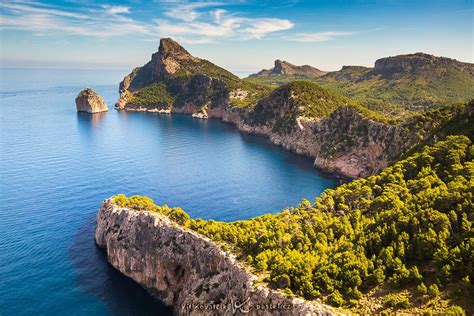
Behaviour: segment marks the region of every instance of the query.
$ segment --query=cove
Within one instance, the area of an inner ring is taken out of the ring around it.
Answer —
[[[269,143],[265,138],[240,133],[234,126],[215,120],[198,120],[188,116],[112,111],[103,114],[85,115],[75,113],[74,99],[77,92],[89,86],[102,95],[111,109],[117,98],[117,85],[125,73],[118,71],[15,70],[6,70],[2,72],[0,94],[0,151],[1,155],[0,192],[1,215],[0,220],[0,275],[3,285],[0,289],[0,314],[80,314],[117,315],[170,313],[160,303],[155,301],[140,287],[114,270],[107,262],[102,251],[96,248],[93,239],[96,212],[103,200],[118,193],[146,195],[153,198],[156,203],[181,207],[193,217],[229,221],[250,218],[266,213],[275,213],[306,198],[312,201],[325,189],[334,187],[341,181],[333,176],[323,174],[313,168],[311,159],[296,155]]]

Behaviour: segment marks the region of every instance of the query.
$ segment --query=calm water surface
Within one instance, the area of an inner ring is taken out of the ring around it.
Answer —
[[[312,200],[326,188],[337,186],[338,180],[313,170],[311,160],[296,156],[270,144],[263,138],[241,134],[234,127],[215,120],[201,120],[179,115],[173,116],[142,113],[121,113],[114,110],[104,114],[86,115],[75,113],[74,97],[87,85],[102,95],[111,109],[118,96],[117,86],[127,71],[27,70],[1,70],[0,81],[0,315],[166,315],[171,313],[132,281],[124,277],[108,265],[103,251],[96,248],[93,239],[96,212],[104,199],[118,193],[148,195],[158,203],[183,207],[191,216],[228,221],[248,218],[270,212],[274,213],[305,198]]]

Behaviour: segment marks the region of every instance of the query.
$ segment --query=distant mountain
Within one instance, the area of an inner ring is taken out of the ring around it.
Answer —
[[[392,116],[398,116],[404,114],[408,111],[418,111],[438,107],[446,104],[463,103],[474,98],[474,64],[462,62],[450,58],[440,57],[422,53],[416,53],[378,59],[373,68],[358,66],[344,66],[341,70],[328,73],[322,76],[314,78],[306,78],[358,101],[368,107]],[[267,78],[254,76],[245,79],[252,82],[271,85],[282,84],[295,80],[291,75],[273,76],[270,82]]]
[[[438,57],[422,53],[412,54],[383,58],[376,61],[374,68],[344,67],[339,71],[329,73],[317,81],[322,85],[336,90],[346,95],[356,99],[372,108],[381,109],[387,106],[396,106],[411,110],[420,110],[437,107],[447,103],[465,102],[470,99],[474,98],[474,64],[466,63],[444,57]]]
[[[288,62],[279,60],[275,60],[273,68],[269,69],[265,69],[255,74],[250,75],[250,77],[255,77],[266,78],[276,76],[293,76],[314,77],[318,77],[327,73],[323,71],[309,65],[296,66]]]

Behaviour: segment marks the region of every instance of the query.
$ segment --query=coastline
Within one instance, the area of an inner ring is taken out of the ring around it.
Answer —
[[[334,309],[322,303],[295,298],[258,283],[258,277],[253,274],[232,254],[222,249],[219,245],[207,238],[170,220],[167,216],[155,212],[134,210],[116,205],[112,199],[104,200],[96,218],[95,242],[98,246],[105,249],[109,263],[116,269],[142,286],[151,294],[161,300],[164,304],[173,308],[177,315],[215,315],[216,311],[236,315],[328,315],[335,315]]]

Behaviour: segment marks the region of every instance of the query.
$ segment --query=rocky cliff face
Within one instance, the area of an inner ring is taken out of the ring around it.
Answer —
[[[120,97],[116,106],[119,110],[190,114],[197,118],[218,118],[235,125],[242,131],[266,136],[274,143],[295,152],[315,159],[315,166],[330,172],[336,172],[349,177],[362,177],[370,175],[386,167],[406,150],[421,141],[430,127],[419,126],[415,127],[413,121],[408,121],[395,126],[376,120],[361,109],[354,101],[310,83],[294,82],[278,88],[271,92],[262,87],[245,82],[223,69],[207,61],[193,56],[172,39],[162,39],[157,53],[153,54],[151,60],[144,66],[133,70],[120,84]],[[421,54],[399,56],[378,61],[374,69],[354,66],[345,67],[339,72],[334,72],[320,78],[330,77],[339,80],[343,78],[358,81],[374,71],[395,75],[396,71],[406,75],[408,68],[420,69],[422,64],[439,63],[438,57]],[[296,73],[295,66],[285,62],[277,61],[273,70],[279,73]],[[148,100],[146,90],[156,84],[161,86],[159,92],[168,97],[156,98],[157,92]],[[449,59],[441,60],[447,63],[460,63]]]
[[[275,60],[274,67],[269,70],[265,69],[255,74],[250,75],[250,77],[258,77],[281,76],[295,76],[314,77],[318,77],[323,75],[327,72],[325,72],[309,65],[296,66],[288,62],[279,60]]]
[[[193,56],[176,42],[171,39],[161,39],[158,52],[154,53],[148,63],[141,67],[134,69],[120,84],[120,96],[115,107],[120,110],[135,110],[139,108],[143,108],[148,111],[156,111],[173,108],[172,112],[185,113],[198,113],[204,105],[209,108],[225,106],[233,100],[230,96],[234,90],[233,85],[241,80],[235,75],[207,61]],[[141,104],[132,98],[134,93],[147,86],[158,82],[164,83],[168,92],[177,97],[173,104]]]
[[[108,111],[108,108],[104,100],[92,90],[88,88],[84,89],[86,90],[81,91],[78,95],[75,100],[77,111],[79,112],[96,113]]]
[[[288,298],[284,294],[272,290],[267,287],[255,284],[257,278],[240,265],[232,255],[224,251],[209,239],[183,228],[172,222],[165,216],[147,211],[140,212],[116,206],[111,200],[105,200],[98,213],[95,239],[98,246],[106,249],[108,261],[118,270],[138,283],[160,299],[167,305],[172,307],[178,315],[332,315],[333,309],[323,304]]]
[[[336,110],[328,117],[317,120],[310,120],[303,117],[296,118],[296,127],[290,132],[274,132],[274,126],[268,125],[250,125],[243,123],[236,124],[240,130],[245,132],[268,136],[271,142],[291,151],[314,159],[315,167],[330,172],[334,172],[352,178],[364,177],[376,173],[386,167],[406,150],[422,140],[422,136],[412,132],[409,128],[410,122],[395,126],[381,123],[366,117],[352,107],[343,107]]]

